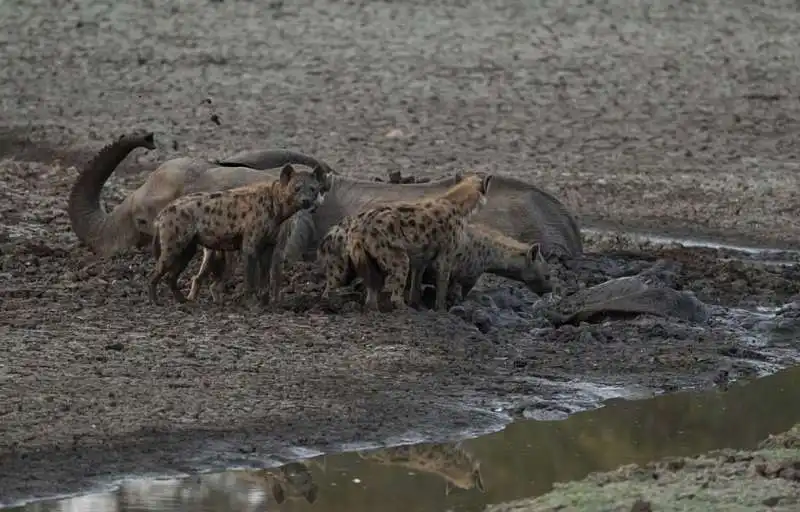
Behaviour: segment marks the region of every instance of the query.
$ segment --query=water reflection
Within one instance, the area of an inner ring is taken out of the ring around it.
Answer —
[[[232,471],[181,479],[127,481],[116,491],[60,501],[41,502],[13,510],[29,512],[140,512],[308,511],[313,510],[355,512],[380,510],[384,512],[451,511],[480,511],[488,504],[546,493],[555,481],[579,479],[591,471],[611,469],[632,462],[640,463],[670,455],[688,455],[723,447],[753,447],[770,433],[787,430],[800,419],[800,366],[745,385],[734,385],[728,392],[681,393],[637,401],[614,400],[602,409],[576,414],[563,421],[524,421],[509,425],[504,431],[452,445],[428,444],[318,457],[269,469]]]

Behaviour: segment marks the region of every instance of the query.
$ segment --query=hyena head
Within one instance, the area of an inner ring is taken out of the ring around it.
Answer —
[[[480,464],[476,464],[472,471],[472,476],[473,484],[481,493],[485,493],[486,489],[483,481],[480,468]]]
[[[481,207],[485,205],[487,201],[486,197],[493,179],[493,174],[477,173],[464,175],[456,174],[456,184],[445,193],[444,197],[458,206],[460,211],[469,216],[473,215],[479,211]]]
[[[296,171],[291,164],[287,164],[282,168],[279,180],[281,186],[284,190],[284,197],[288,207],[293,211],[306,210],[314,210],[324,201],[324,195],[329,188],[329,181],[322,167],[316,166],[312,172],[302,171]]]
[[[279,478],[273,479],[272,486],[272,493],[276,503],[280,504],[287,499],[302,497],[310,504],[314,503],[317,497],[318,491],[318,486],[314,483],[313,478],[308,468],[303,463],[295,462],[286,465],[280,468]]]
[[[527,251],[525,257],[525,263],[522,273],[522,279],[529,289],[538,295],[542,295],[553,291],[553,286],[551,276],[551,270],[549,265],[544,257],[539,243],[534,243]]]

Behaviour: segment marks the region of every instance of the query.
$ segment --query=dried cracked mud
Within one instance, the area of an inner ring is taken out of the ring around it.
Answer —
[[[574,381],[670,390],[753,376],[797,361],[797,308],[788,308],[772,319],[752,313],[759,307],[778,307],[798,300],[800,281],[796,267],[763,263],[764,259],[797,261],[795,253],[762,255],[639,243],[621,236],[587,236],[587,257],[559,274],[569,291],[666,263],[675,288],[692,291],[715,312],[706,325],[645,317],[554,329],[535,308],[537,298],[507,282],[487,278],[470,302],[471,318],[431,313],[361,315],[348,298],[322,304],[312,266],[294,268],[283,307],[271,311],[202,299],[198,307],[150,306],[144,295],[144,278],[153,263],[148,253],[132,252],[101,263],[76,241],[65,214],[66,196],[81,164],[112,138],[129,129],[154,129],[160,149],[132,154],[106,186],[104,200],[112,205],[144,180],[147,171],[168,158],[190,154],[216,158],[248,148],[285,147],[313,154],[346,174],[381,178],[393,170],[425,178],[468,168],[520,175],[554,193],[574,211],[582,226],[691,236],[752,245],[791,248],[800,233],[796,139],[799,126],[797,10],[793,2],[662,2],[646,11],[639,2],[408,1],[192,2],[176,3],[31,0],[0,5],[0,39],[9,63],[0,68],[0,383],[0,495],[6,500],[72,490],[105,475],[254,462],[289,444],[322,448],[413,433],[437,440],[471,429],[489,428],[501,419],[489,409],[553,417],[597,404],[569,386]]]

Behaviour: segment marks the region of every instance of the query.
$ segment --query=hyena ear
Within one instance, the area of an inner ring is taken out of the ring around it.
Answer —
[[[323,184],[327,184],[327,179],[326,181],[327,174],[323,168],[319,164],[313,168],[313,175],[315,179],[319,182]]]
[[[493,180],[493,175],[491,174],[487,174],[489,175],[484,176],[481,183],[481,191],[483,195],[487,195],[491,184]]]
[[[532,244],[527,253],[527,259],[531,262],[536,261],[542,255],[540,243],[536,243]]]
[[[295,171],[291,164],[286,164],[281,171],[280,178],[280,182],[283,186],[287,185],[294,175]]]
[[[459,183],[463,180],[464,176],[460,171],[457,171],[454,175],[454,184],[458,184]]]

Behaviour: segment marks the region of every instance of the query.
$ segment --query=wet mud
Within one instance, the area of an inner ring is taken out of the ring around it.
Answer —
[[[131,155],[105,187],[103,201],[113,205],[144,180],[147,171],[167,158],[185,155],[220,157],[248,148],[285,147],[318,156],[345,174],[384,179],[390,172],[422,179],[468,168],[514,174],[542,185],[574,210],[582,226],[679,234],[758,246],[790,247],[800,235],[794,131],[800,102],[791,89],[798,79],[797,16],[793,3],[703,2],[686,6],[667,3],[646,11],[631,2],[533,4],[511,0],[426,3],[310,0],[302,3],[194,2],[173,6],[143,1],[118,6],[96,0],[53,2],[31,1],[0,6],[0,34],[11,65],[0,67],[0,339],[0,495],[8,500],[75,489],[101,475],[200,468],[261,459],[288,445],[317,447],[408,436],[438,440],[497,428],[511,417],[563,418],[611,396],[718,385],[766,374],[797,360],[798,273],[795,253],[769,254],[642,243],[624,235],[586,235],[587,256],[557,272],[566,292],[657,269],[664,285],[693,295],[709,314],[704,322],[668,317],[598,318],[587,324],[555,326],[547,314],[558,298],[535,296],[515,284],[487,276],[456,311],[361,315],[357,290],[322,303],[313,265],[292,268],[283,303],[270,311],[229,301],[214,306],[205,290],[197,306],[150,306],[143,291],[152,256],[135,251],[101,262],[76,242],[65,213],[66,198],[80,164],[109,139],[133,128],[155,129],[160,148]]]
[[[747,384],[736,384],[727,391],[680,392],[642,400],[609,400],[604,408],[578,413],[563,421],[518,421],[498,432],[454,443],[420,443],[390,446],[376,444],[342,447],[348,452],[320,455],[312,451],[286,453],[252,467],[200,475],[126,479],[95,492],[72,498],[36,502],[11,512],[48,512],[90,508],[96,512],[145,511],[149,512],[282,510],[369,511],[379,508],[388,512],[407,510],[424,511],[456,510],[462,512],[548,510],[634,510],[633,503],[650,504],[653,510],[764,510],[795,510],[800,499],[797,465],[800,460],[800,409],[794,407],[800,397],[800,366]]]

